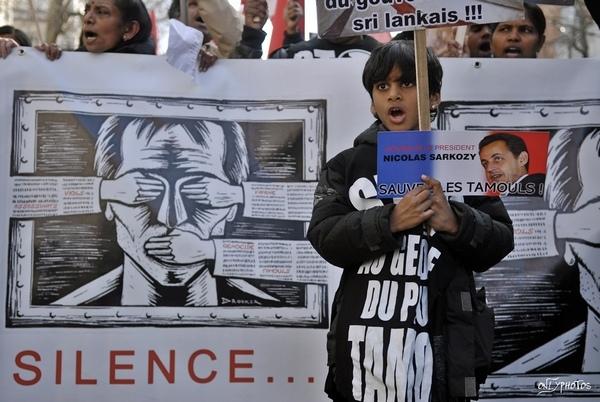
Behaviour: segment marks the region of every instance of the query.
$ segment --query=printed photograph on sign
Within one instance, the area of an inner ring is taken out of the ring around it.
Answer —
[[[445,102],[441,104],[437,124],[440,130],[489,130],[495,132],[541,130],[548,132],[549,136],[543,197],[502,197],[513,223],[515,248],[501,263],[487,272],[476,276],[477,286],[485,286],[489,304],[495,309],[496,323],[492,373],[479,396],[521,397],[550,393],[558,380],[572,384],[586,384],[587,389],[573,387],[560,391],[563,396],[599,396],[600,368],[597,352],[600,348],[600,314],[600,270],[598,266],[600,255],[600,240],[598,228],[600,185],[597,175],[600,158],[600,100],[583,99],[566,101],[488,102]],[[502,173],[490,171],[491,176]]]
[[[327,327],[327,265],[304,239],[318,173],[325,157],[325,104],[324,100],[223,102],[195,99],[177,99],[26,91],[15,92],[10,186],[11,208],[8,273],[7,326],[80,326],[178,325]]]
[[[402,196],[414,188],[423,184],[422,175],[433,177],[440,181],[444,193],[449,196],[487,195],[543,197],[548,145],[548,132],[516,131],[506,130],[504,131],[431,131],[383,132],[378,133],[377,186],[379,198],[396,198]]]
[[[497,22],[523,18],[523,3],[519,0],[451,0],[441,1],[419,0],[322,0],[317,2],[318,32],[321,37],[330,38],[343,37],[381,32],[392,32],[410,30],[421,27],[427,28],[436,27]]]

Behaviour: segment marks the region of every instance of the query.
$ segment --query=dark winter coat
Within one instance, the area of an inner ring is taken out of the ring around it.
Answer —
[[[436,266],[429,274],[427,286],[428,292],[428,332],[433,350],[433,383],[431,394],[433,400],[446,400],[450,397],[476,397],[477,385],[485,379],[490,362],[493,337],[493,315],[476,295],[472,272],[481,272],[496,264],[513,249],[513,234],[512,223],[500,199],[493,197],[465,197],[464,202],[448,201],[459,221],[459,230],[455,236],[438,233],[427,239],[431,247],[440,251]],[[348,392],[342,396],[344,385],[336,383],[335,373],[340,371],[339,364],[345,357],[336,356],[340,351],[340,329],[347,330],[347,310],[357,310],[350,305],[357,303],[354,284],[362,279],[357,272],[362,263],[385,255],[386,261],[400,248],[406,236],[412,233],[423,233],[423,228],[416,228],[405,233],[391,233],[390,228],[390,215],[395,205],[391,201],[366,209],[356,209],[349,195],[356,183],[368,180],[375,189],[377,132],[385,128],[374,124],[355,139],[354,147],[342,152],[328,162],[321,174],[315,194],[315,205],[307,237],[319,254],[330,263],[344,269],[338,290],[333,303],[331,328],[328,337],[328,362],[330,373],[326,387],[330,396],[349,400]],[[377,203],[374,192],[359,191],[362,201]],[[353,289],[350,295],[345,292],[346,288]]]

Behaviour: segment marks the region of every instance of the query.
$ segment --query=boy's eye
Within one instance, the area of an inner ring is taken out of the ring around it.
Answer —
[[[414,84],[410,82],[401,82],[400,85],[402,88],[409,88],[414,86]]]
[[[379,83],[375,84],[375,88],[380,91],[385,90],[388,88],[388,84],[384,82]]]

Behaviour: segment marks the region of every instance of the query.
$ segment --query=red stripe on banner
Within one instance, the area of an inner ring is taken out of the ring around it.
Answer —
[[[158,45],[159,35],[157,23],[157,19],[156,15],[155,10],[150,10],[149,15],[150,13],[151,22],[152,26],[151,31],[151,38],[155,45],[155,48],[157,52],[158,50]]]

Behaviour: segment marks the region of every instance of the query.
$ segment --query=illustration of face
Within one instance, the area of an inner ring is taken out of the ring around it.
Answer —
[[[467,45],[470,57],[478,57],[483,58],[491,56],[491,27],[487,24],[474,24],[469,26],[467,41]]]
[[[184,285],[198,272],[206,266],[202,261],[195,264],[177,265],[161,261],[145,253],[145,244],[152,238],[188,232],[195,234],[199,239],[208,239],[215,234],[222,234],[226,220],[234,219],[235,207],[219,208],[212,208],[187,198],[184,192],[187,186],[195,184],[204,177],[215,178],[229,183],[223,168],[226,147],[224,134],[222,128],[214,123],[205,122],[209,134],[204,136],[200,144],[180,125],[159,129],[150,140],[137,137],[135,128],[130,125],[123,132],[122,147],[127,150],[123,157],[122,165],[116,175],[117,178],[129,172],[139,171],[149,177],[160,180],[164,190],[161,196],[149,202],[138,205],[126,205],[112,201],[107,208],[107,218],[114,218],[116,226],[118,243],[128,257],[135,262],[145,274],[162,285]]]
[[[377,115],[387,129],[391,131],[405,131],[418,129],[417,89],[415,84],[403,82],[402,77],[402,73],[398,67],[394,67],[390,72],[384,81],[375,83],[372,89],[372,101],[371,112]],[[437,104],[439,96],[431,96],[429,101],[433,104]]]
[[[120,11],[115,5],[113,0],[91,0],[86,3],[83,21],[83,45],[88,52],[97,53],[102,53],[114,48],[120,43],[125,32],[122,21],[122,16]]]
[[[537,53],[542,47],[544,40],[531,21],[526,18],[521,20],[516,20],[499,23],[493,33],[491,45],[494,57],[503,58],[537,58]]]
[[[589,229],[591,236],[586,243],[574,240],[566,242],[565,259],[570,265],[578,264],[580,277],[580,292],[583,298],[596,315],[600,315],[600,247],[596,246],[600,243],[600,230],[597,225],[598,215],[589,216],[590,225]],[[590,203],[599,203],[600,191],[600,182],[597,177],[600,166],[600,143],[597,135],[588,135],[581,145],[578,155],[578,167],[582,191],[574,206],[575,211]],[[598,207],[591,211],[598,213]]]
[[[486,178],[488,182],[505,183],[511,183],[515,182],[527,172],[525,167],[528,161],[528,154],[524,151],[516,158],[504,141],[499,140],[490,143],[481,148],[479,155],[481,163],[485,171]]]

